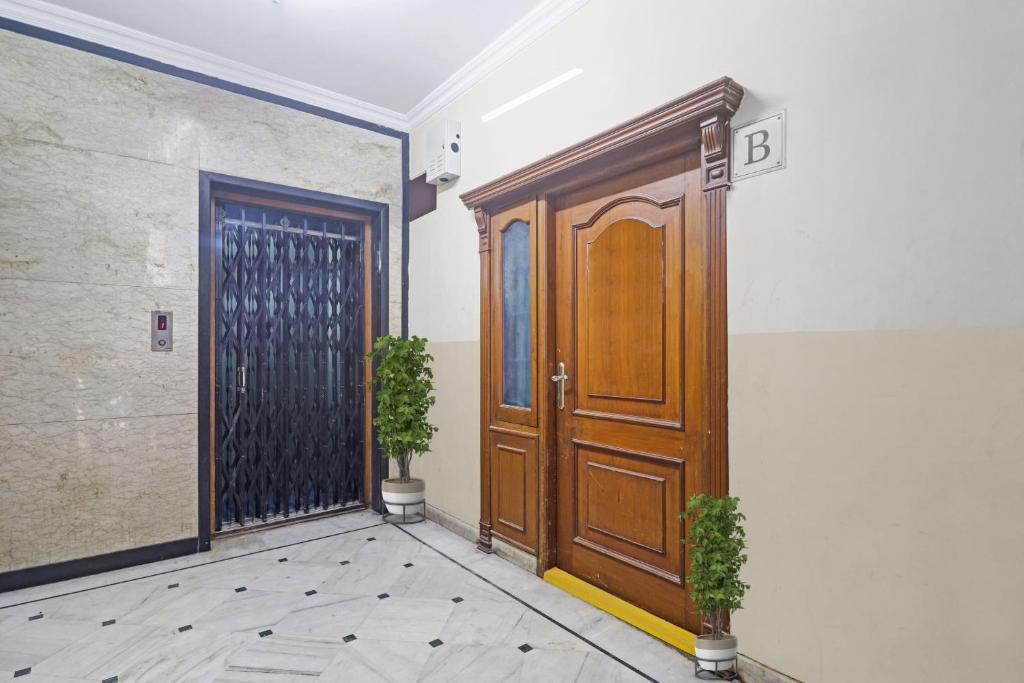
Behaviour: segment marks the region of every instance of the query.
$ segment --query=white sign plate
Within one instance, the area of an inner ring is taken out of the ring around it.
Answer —
[[[736,181],[785,168],[785,111],[733,128],[731,152],[732,181]]]

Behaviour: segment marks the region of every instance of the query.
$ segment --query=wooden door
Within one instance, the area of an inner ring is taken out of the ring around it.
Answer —
[[[495,214],[490,221],[492,233],[491,336],[494,351],[491,356],[491,381],[489,442],[490,510],[494,535],[526,552],[534,553],[537,546],[537,492],[538,488],[537,431],[538,422],[537,287],[537,237],[536,202],[529,201]]]
[[[565,406],[557,411],[557,566],[690,631],[698,631],[699,622],[687,602],[684,577],[683,527],[678,517],[688,497],[700,491],[703,479],[705,366],[704,359],[704,240],[700,158],[694,153],[565,195],[554,203],[555,255],[555,362],[565,362]]]

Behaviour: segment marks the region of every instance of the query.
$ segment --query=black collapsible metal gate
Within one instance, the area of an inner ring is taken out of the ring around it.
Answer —
[[[267,205],[215,196],[215,398],[216,404],[215,529],[220,531],[312,512],[358,505],[364,500],[365,414],[364,367],[366,318],[366,246],[368,222],[325,215],[281,204]]]

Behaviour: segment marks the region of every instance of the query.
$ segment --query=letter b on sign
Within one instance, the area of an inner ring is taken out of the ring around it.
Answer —
[[[731,161],[732,180],[734,181],[780,169],[785,168],[785,112],[781,112],[753,122],[733,128],[732,140]]]
[[[770,155],[771,149],[767,142],[770,136],[768,130],[762,129],[745,135],[747,142],[747,158],[744,165],[749,165],[762,162]],[[755,138],[760,138],[756,143]]]

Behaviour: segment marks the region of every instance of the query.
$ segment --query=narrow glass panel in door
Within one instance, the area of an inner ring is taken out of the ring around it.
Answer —
[[[502,245],[501,281],[502,287],[502,405],[531,408],[531,369],[530,234],[529,224],[521,220],[517,220],[501,233]]]

